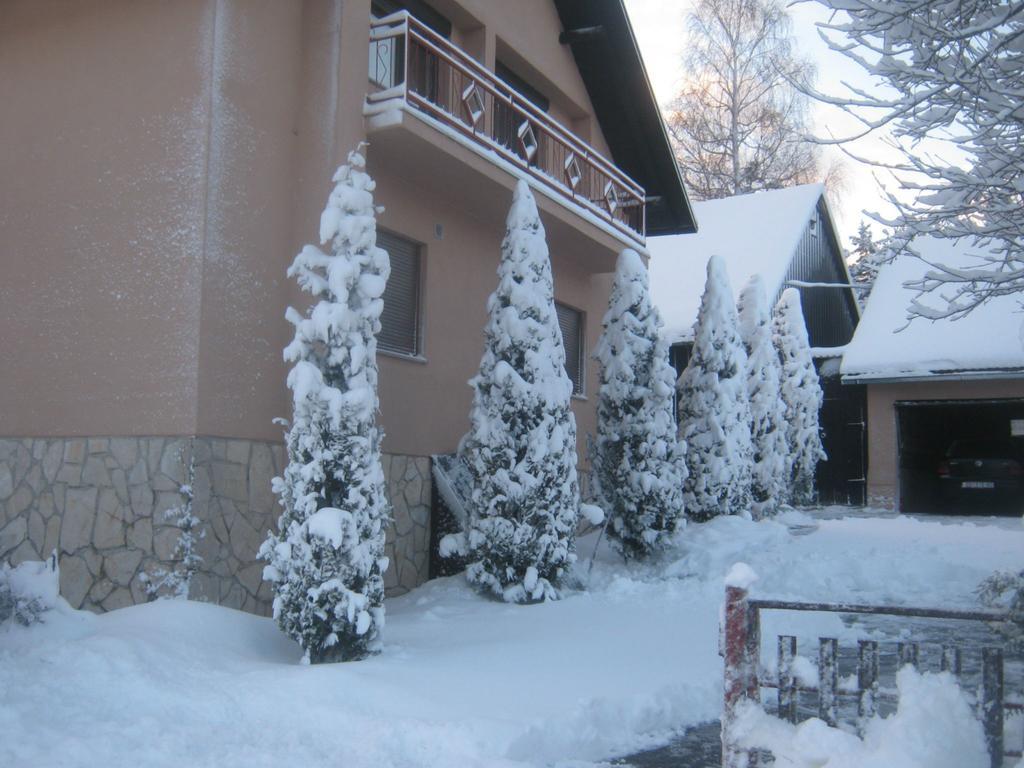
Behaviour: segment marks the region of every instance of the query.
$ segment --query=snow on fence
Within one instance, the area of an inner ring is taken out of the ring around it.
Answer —
[[[777,690],[777,717],[796,724],[798,694],[817,694],[818,717],[830,726],[838,725],[838,705],[841,697],[856,697],[858,717],[864,719],[876,714],[879,701],[893,698],[894,694],[879,687],[879,642],[861,639],[858,644],[856,684],[852,687],[839,685],[839,645],[835,638],[819,637],[817,684],[808,684],[800,673],[796,636],[780,635],[777,641],[777,674],[771,677],[761,665],[761,611],[770,610],[822,612],[968,621],[989,623],[1007,621],[1007,614],[994,611],[960,611],[926,608],[797,602],[749,598],[748,591],[740,586],[727,586],[724,614],[723,643],[725,695],[722,723],[722,768],[752,768],[758,764],[759,755],[738,749],[729,729],[736,708],[743,701],[760,702],[760,689],[765,688]],[[1024,714],[1024,704],[1006,699],[1004,688],[1004,661],[1001,647],[981,648],[981,684],[977,701],[992,768],[1001,768],[1004,757],[1021,758],[1022,750],[1006,750],[1004,742],[1004,719],[1006,714]],[[963,665],[961,648],[945,645],[941,649],[940,669],[961,677]],[[920,660],[920,643],[900,641],[897,645],[898,667],[909,664],[917,668]]]

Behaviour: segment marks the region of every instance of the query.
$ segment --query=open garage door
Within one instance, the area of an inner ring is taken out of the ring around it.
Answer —
[[[1024,458],[1024,398],[992,400],[910,401],[896,403],[900,494],[900,511],[908,513],[987,513],[1011,511],[1019,512],[1022,501],[1018,495],[1009,500],[989,494],[985,488],[971,489],[963,494],[951,495],[941,475],[946,454],[955,441],[997,442],[1011,446],[1018,456]]]

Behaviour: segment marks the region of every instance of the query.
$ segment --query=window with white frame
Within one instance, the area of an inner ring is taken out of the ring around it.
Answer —
[[[565,352],[565,368],[573,386],[573,394],[582,396],[584,392],[584,314],[578,310],[556,301],[555,306]]]
[[[390,232],[377,230],[377,244],[389,253],[391,271],[384,294],[384,305],[381,317],[381,330],[378,336],[378,350],[418,357],[421,353],[421,247],[418,243]]]

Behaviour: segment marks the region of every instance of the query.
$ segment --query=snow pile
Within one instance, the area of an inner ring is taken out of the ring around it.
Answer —
[[[1012,293],[995,297],[957,320],[915,318],[908,326],[909,309],[918,292],[904,286],[935,271],[930,262],[964,270],[983,268],[985,251],[971,247],[968,239],[957,240],[929,237],[916,237],[911,247],[921,258],[905,253],[881,269],[861,321],[844,355],[841,370],[845,378],[862,380],[900,378],[947,374],[991,373],[1024,369],[1024,320],[1018,295]]]
[[[760,707],[746,704],[737,709],[733,733],[739,746],[765,748],[773,753],[776,766],[794,768],[987,768],[990,764],[981,724],[952,674],[919,673],[909,666],[900,670],[897,676],[899,699],[897,711],[890,717],[873,717],[866,723],[863,739],[813,718],[795,726],[766,714]]]
[[[786,499],[787,494],[788,444],[786,435],[785,404],[781,396],[781,380],[782,372],[779,356],[772,339],[771,320],[763,281],[759,275],[754,275],[741,292],[738,304],[740,330],[748,360],[747,389],[751,417],[752,469],[751,489],[752,499],[751,511],[755,519],[773,514]]]
[[[484,351],[478,373],[470,382],[474,390],[470,430],[459,449],[473,479],[468,508],[468,528],[462,549],[468,554],[467,578],[480,589],[510,602],[530,602],[558,598],[558,586],[575,558],[574,539],[580,504],[576,465],[576,423],[569,404],[573,388],[565,369],[565,354],[555,308],[553,282],[545,234],[533,196],[525,180],[516,185],[501,248],[497,288],[489,298]]]
[[[814,499],[814,482],[816,467],[819,461],[827,459],[821,440],[819,417],[823,396],[809,346],[807,332],[802,312],[799,292],[794,288],[787,288],[782,294],[774,313],[772,332],[773,343],[778,352],[782,367],[781,394],[784,403],[787,439],[788,503],[801,505],[810,504]]]
[[[679,396],[678,413],[680,438],[686,442],[685,510],[690,519],[705,521],[717,515],[749,514],[750,505],[752,454],[749,405],[747,393],[747,357],[739,331],[738,319],[724,261],[713,256],[707,263],[707,279],[696,328],[696,337],[691,357],[677,384]]]
[[[758,578],[756,572],[747,564],[743,562],[737,562],[731,567],[724,580],[725,586],[745,590],[749,590]]]
[[[378,650],[384,619],[385,523],[389,515],[380,456],[381,435],[374,422],[378,406],[376,350],[385,285],[390,271],[388,254],[376,246],[374,183],[364,171],[365,158],[353,151],[334,176],[336,185],[321,216],[320,243],[331,242],[331,255],[309,244],[298,255],[287,273],[318,300],[304,316],[290,307],[286,316],[295,328],[295,337],[285,350],[285,359],[294,363],[287,380],[293,395],[293,421],[287,436],[288,463],[283,478],[274,478],[274,488],[284,508],[277,534],[271,533],[259,552],[268,562],[263,577],[275,585],[274,614],[283,631],[300,643],[311,662],[358,659]]]
[[[25,561],[12,569],[8,563],[0,563],[0,624],[12,619],[25,627],[40,621],[45,613],[58,605],[59,597],[59,571],[56,551],[45,561]]]
[[[670,343],[693,339],[693,328],[701,302],[701,285],[692,278],[714,255],[722,259],[731,284],[740,288],[754,274],[762,275],[770,302],[774,301],[781,289],[798,244],[806,232],[819,200],[823,200],[824,188],[822,184],[809,184],[784,189],[759,192],[716,200],[697,202],[693,206],[699,226],[698,233],[648,238],[652,299],[665,321],[664,335]]]
[[[668,360],[668,345],[659,335],[661,320],[650,301],[647,270],[636,251],[626,250],[620,254],[607,311],[603,319],[603,332],[593,356],[601,363],[601,381],[598,393],[598,435],[593,447],[591,485],[595,498],[609,516],[608,534],[627,558],[642,557],[663,546],[683,519],[683,484],[686,474],[684,459],[685,445],[678,442],[673,412],[674,372]]]

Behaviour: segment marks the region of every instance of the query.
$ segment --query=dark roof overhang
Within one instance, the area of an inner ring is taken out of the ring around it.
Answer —
[[[597,120],[617,166],[644,187],[648,200],[646,208],[647,236],[696,232],[696,222],[656,99],[654,95],[622,0],[554,0],[563,28],[560,40],[570,46],[595,111]]]

